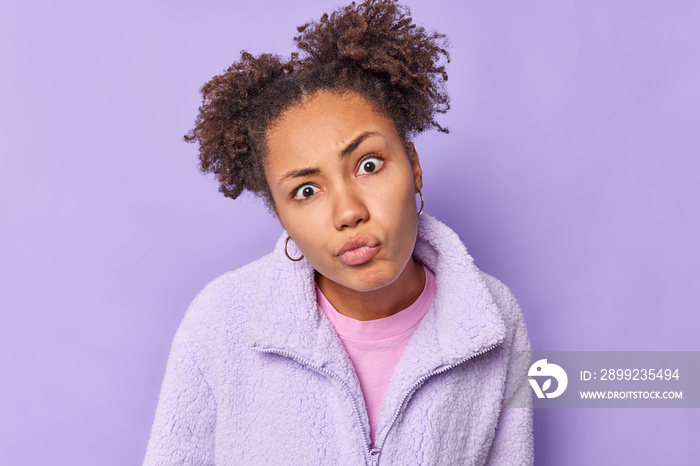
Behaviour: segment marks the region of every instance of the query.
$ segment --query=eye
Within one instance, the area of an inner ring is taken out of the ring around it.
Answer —
[[[358,170],[358,174],[367,174],[375,172],[380,168],[383,163],[383,161],[380,157],[376,156],[367,157],[361,161]]]
[[[298,187],[293,193],[293,198],[299,200],[303,200],[307,199],[311,197],[319,191],[318,188],[310,184],[306,184]]]

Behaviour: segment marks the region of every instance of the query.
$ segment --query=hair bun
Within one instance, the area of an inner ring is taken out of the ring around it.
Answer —
[[[216,173],[220,186],[220,191],[228,197],[235,198],[245,189],[258,192],[264,184],[250,157],[251,143],[245,123],[249,116],[250,105],[259,94],[271,83],[293,71],[296,59],[294,54],[290,60],[285,62],[277,55],[265,54],[255,57],[246,51],[242,51],[240,60],[234,63],[222,74],[214,77],[201,88],[202,102],[194,129],[184,137],[187,142],[198,141],[200,146],[200,171]]]
[[[266,179],[264,163],[266,130],[284,111],[302,100],[303,96],[330,89],[358,92],[392,119],[403,143],[407,145],[408,138],[431,127],[448,132],[434,120],[435,113],[445,113],[449,108],[449,99],[444,87],[447,76],[442,60],[449,61],[444,34],[428,33],[422,28],[413,24],[408,8],[400,6],[393,0],[367,0],[360,4],[353,3],[330,14],[324,14],[319,21],[306,24],[298,28],[299,35],[294,39],[300,52],[286,61],[274,54],[263,54],[256,57],[243,50],[240,58],[223,73],[213,78],[201,88],[202,100],[195,126],[185,137],[186,142],[199,142],[200,171],[214,173],[219,181],[219,191],[229,198],[236,198],[245,190],[261,195],[273,210],[275,205]]]
[[[426,32],[424,28],[413,24],[409,9],[393,0],[369,0],[358,5],[354,2],[350,5],[328,15],[324,14],[317,23],[308,23],[296,29],[301,33],[294,40],[302,53],[301,60],[304,67],[341,61],[347,66],[355,66],[390,81],[391,85],[406,90],[423,92],[436,104],[433,110],[442,114],[449,108],[448,99],[444,89],[447,74],[442,59],[449,63],[449,54],[446,50],[447,42],[443,34]]]

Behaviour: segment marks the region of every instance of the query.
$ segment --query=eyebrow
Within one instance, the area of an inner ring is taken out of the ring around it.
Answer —
[[[292,170],[288,172],[281,178],[279,182],[280,184],[286,180],[290,178],[295,178],[308,176],[319,173],[321,169],[315,168],[306,168],[304,169]]]
[[[340,154],[341,158],[347,155],[352,152],[366,139],[371,136],[379,135],[379,133],[374,131],[366,131],[358,136],[343,149]]]
[[[365,131],[354,139],[339,153],[340,159],[353,152],[363,141],[372,136],[380,135],[381,134],[375,131]],[[316,168],[305,168],[301,169],[295,169],[288,172],[279,180],[279,184],[290,178],[295,178],[308,176],[316,174],[320,172],[320,169]]]

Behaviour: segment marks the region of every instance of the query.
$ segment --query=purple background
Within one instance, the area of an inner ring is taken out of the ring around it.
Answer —
[[[0,8],[0,128],[2,159],[0,171],[0,452],[3,464],[104,465],[139,464],[142,460],[172,337],[191,299],[211,279],[269,252],[282,229],[256,200],[231,201],[218,194],[214,181],[196,171],[196,147],[180,141],[197,113],[200,85],[238,59],[238,51],[290,53],[295,27],[338,4],[334,1],[276,2],[200,1],[106,2],[66,1],[3,2]],[[535,350],[698,350],[699,185],[697,181],[700,125],[699,3],[692,1],[412,1],[407,1],[419,23],[447,34],[452,42],[449,86],[454,109],[440,120],[451,128],[451,135],[429,133],[416,140],[425,175],[426,211],[456,229],[480,267],[510,285],[524,310]],[[689,439],[700,436],[698,410],[626,409],[606,410],[538,410],[535,415],[538,465],[639,464],[683,464],[690,459]]]

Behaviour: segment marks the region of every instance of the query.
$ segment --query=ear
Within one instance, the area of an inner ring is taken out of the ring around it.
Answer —
[[[282,228],[282,229],[286,231],[286,229],[283,223],[279,214],[275,207],[274,211],[276,218],[277,216],[278,221],[280,224]]]
[[[414,176],[414,182],[416,190],[422,189],[423,186],[422,181],[422,170],[419,161],[419,157],[414,145],[411,141],[408,146],[409,151],[408,155],[410,163],[411,163]]]
[[[274,201],[271,196],[266,200],[266,201],[269,211],[276,217],[282,228],[286,231],[286,228],[285,228],[278,211],[274,202]]]

